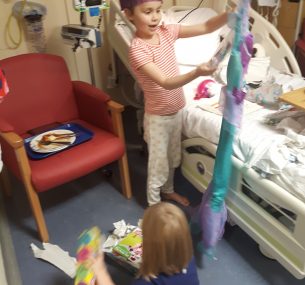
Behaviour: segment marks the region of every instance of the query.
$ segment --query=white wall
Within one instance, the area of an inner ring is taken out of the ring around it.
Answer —
[[[47,46],[47,52],[58,55],[63,56],[68,64],[72,79],[77,80],[82,80],[91,83],[90,71],[88,61],[87,49],[80,49],[80,51],[76,53],[72,51],[71,46],[64,44],[60,34],[61,27],[66,24],[79,24],[79,13],[74,10],[73,5],[73,0],[34,0],[32,1],[47,6],[47,14],[44,20],[44,24]],[[29,49],[24,39],[19,47],[15,49],[10,49],[6,43],[5,38],[5,34],[7,30],[6,24],[11,13],[13,5],[19,1],[13,0],[0,0],[0,59],[24,53],[28,53]],[[108,67],[110,63],[110,58],[107,41],[106,40],[101,48],[92,49],[96,86],[102,89],[106,88],[108,72]],[[18,39],[18,26],[14,17],[10,26],[11,30],[11,35]],[[97,26],[98,17],[91,17],[87,15],[88,23]],[[101,31],[104,35],[104,24],[101,24]]]

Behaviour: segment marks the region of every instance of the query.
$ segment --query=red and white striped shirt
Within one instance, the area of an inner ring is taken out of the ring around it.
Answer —
[[[173,77],[179,75],[179,71],[174,48],[174,43],[178,37],[180,26],[179,24],[174,24],[170,25],[160,26],[157,31],[159,35],[160,43],[157,45],[150,44],[137,37],[133,38],[129,51],[129,59],[131,67],[144,93],[145,109],[146,113],[158,115],[169,115],[177,112],[185,106],[185,100],[182,87],[171,90],[166,90],[155,82],[148,76],[139,70],[145,64],[152,62],[158,66],[168,77]]]

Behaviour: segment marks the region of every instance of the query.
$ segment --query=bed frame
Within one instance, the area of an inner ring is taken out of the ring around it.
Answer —
[[[245,168],[242,161],[232,156],[233,168],[226,202],[231,223],[238,225],[259,244],[261,251],[265,254],[275,259],[297,278],[301,279],[305,277],[305,204],[287,191],[268,179],[264,179],[254,170]],[[250,8],[250,29],[256,41],[264,46],[266,52],[271,58],[271,66],[279,70],[300,75],[300,69],[294,56],[288,45],[275,27],[255,11]],[[215,155],[217,146],[201,138],[188,138],[182,142],[183,156],[181,168],[183,174],[199,191],[204,192],[212,177]],[[120,32],[117,22],[121,21],[130,28],[131,33],[135,30],[121,11],[117,0],[111,0],[108,27],[108,39],[113,50],[132,75],[128,62],[128,50],[130,39]],[[205,1],[204,7],[211,7],[217,12],[222,11],[226,4],[223,0]],[[191,7],[180,6],[170,8],[178,11],[189,9]],[[113,76],[116,76],[115,60],[113,66]],[[174,4],[182,5],[184,1],[180,1]],[[191,0],[185,0],[184,3],[190,4]]]

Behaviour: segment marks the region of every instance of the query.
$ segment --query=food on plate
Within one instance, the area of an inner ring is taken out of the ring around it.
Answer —
[[[42,148],[57,147],[60,145],[68,145],[72,143],[72,139],[76,138],[74,133],[49,133],[44,135],[43,135],[39,141],[37,143],[38,147]]]

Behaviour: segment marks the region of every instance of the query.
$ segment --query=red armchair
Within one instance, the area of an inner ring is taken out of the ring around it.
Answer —
[[[110,100],[109,96],[102,91],[85,82],[72,81],[64,59],[56,55],[44,54],[24,54],[0,60],[0,66],[5,72],[10,90],[9,94],[0,105],[0,142],[2,150],[2,159],[6,170],[21,180],[24,185],[37,226],[40,238],[45,242],[49,241],[49,236],[39,199],[38,194],[85,175],[115,161],[119,162],[123,195],[129,199],[132,195],[130,183],[128,164],[125,148],[124,134],[122,122],[121,113],[124,109],[122,105]],[[76,146],[67,149],[49,157],[37,160],[29,159],[24,144],[24,139],[30,136],[29,131],[39,127],[48,125],[55,122],[66,123],[78,123],[94,133],[92,139]],[[2,185],[6,186],[5,192],[9,193],[6,171],[2,171],[1,175]]]

